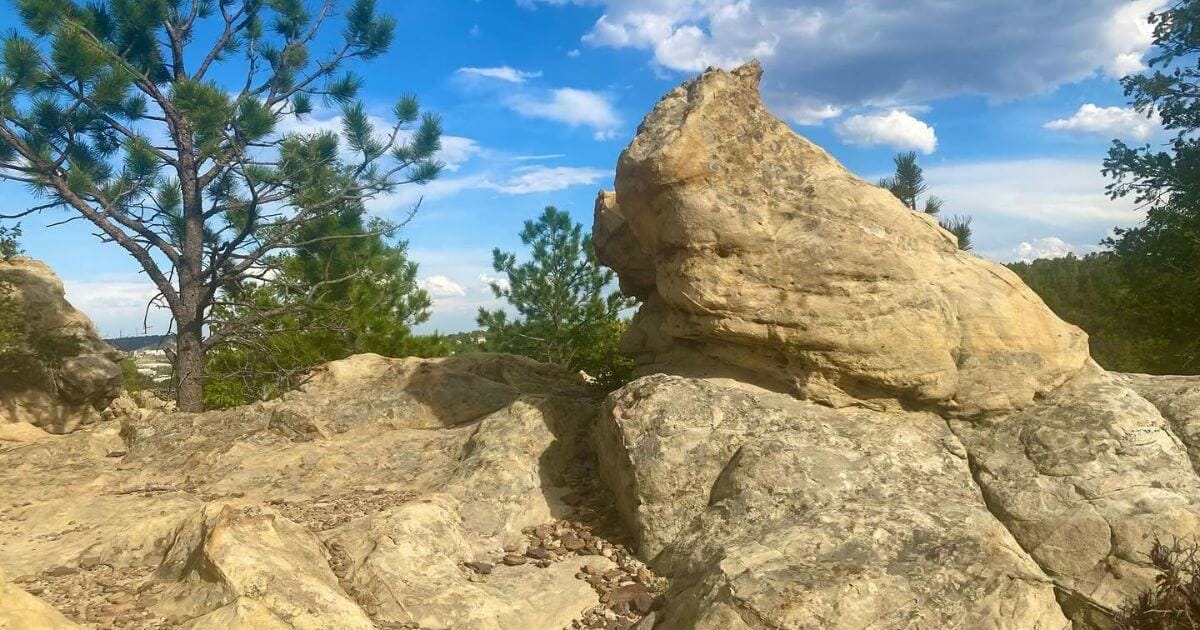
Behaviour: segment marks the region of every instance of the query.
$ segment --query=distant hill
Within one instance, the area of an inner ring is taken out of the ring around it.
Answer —
[[[157,348],[167,345],[171,345],[174,340],[174,335],[147,335],[145,336],[137,336],[106,339],[104,341],[121,351],[130,352],[142,349],[151,348]]]

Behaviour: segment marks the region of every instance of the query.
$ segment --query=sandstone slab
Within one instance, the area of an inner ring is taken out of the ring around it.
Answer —
[[[884,414],[862,409],[836,410],[742,384],[653,375],[637,380],[611,396],[599,435],[601,471],[617,494],[618,507],[639,536],[641,551],[659,573],[670,576],[673,584],[658,628],[1062,628],[1069,627],[1055,600],[1053,583],[988,510],[967,466],[966,452],[941,418],[929,413]]]

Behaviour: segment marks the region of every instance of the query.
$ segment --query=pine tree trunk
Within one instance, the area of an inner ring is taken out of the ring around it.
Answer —
[[[176,403],[179,410],[189,412],[199,412],[203,410],[203,382],[204,356],[199,322],[192,322],[186,325],[180,322],[177,337],[176,372],[177,382]]]
[[[204,315],[207,309],[201,302],[204,289],[202,281],[204,226],[201,192],[199,188],[195,162],[189,142],[181,145],[180,164],[179,168],[184,226],[181,251],[182,258],[179,270],[179,305],[175,317],[178,328],[177,347],[177,406],[180,411],[199,412],[203,410],[204,349],[203,342]],[[190,138],[190,128],[186,136]]]

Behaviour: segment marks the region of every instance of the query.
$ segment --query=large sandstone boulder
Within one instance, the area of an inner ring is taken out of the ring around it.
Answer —
[[[1200,538],[1196,379],[1107,374],[1090,360],[1084,333],[1056,318],[1035,294],[1005,268],[959,250],[952,236],[881,189],[853,176],[822,149],[794,133],[763,107],[758,91],[761,68],[751,64],[733,71],[711,70],[667,94],[647,117],[617,165],[616,190],[597,199],[595,237],[600,259],[618,272],[623,289],[643,302],[623,345],[637,356],[641,372],[679,375],[642,377],[611,396],[597,430],[600,470],[644,560],[672,581],[660,628],[1066,628],[1108,628],[1120,606],[1154,585],[1148,553],[1154,541]]]
[[[0,299],[11,302],[22,315],[23,325],[21,347],[4,355],[6,365],[0,366],[0,423],[23,422],[35,425],[53,433],[67,433],[102,419],[101,413],[122,391],[121,354],[102,341],[89,319],[66,301],[62,282],[43,262],[19,256],[10,260],[0,260]]]
[[[749,386],[662,375],[639,379],[611,397],[601,435],[601,469],[638,534],[641,552],[672,579],[663,627],[672,628],[739,629],[774,628],[952,628],[1065,629],[1069,624],[1055,601],[1054,584],[987,509],[969,469],[965,449],[941,418],[929,413],[881,413],[863,409],[837,410]]]
[[[1010,270],[959,250],[953,237],[927,215],[913,212],[887,191],[856,178],[824,150],[798,135],[764,108],[757,89],[762,69],[754,62],[733,72],[710,71],[667,94],[647,117],[617,164],[615,194],[602,194],[597,203],[595,237],[600,260],[618,272],[623,289],[644,301],[625,343],[647,373],[728,374],[829,404],[872,404],[982,412],[1019,408],[1069,379],[1089,358],[1085,334],[1058,319]]]
[[[23,587],[87,626],[277,629],[421,628],[454,629],[562,628],[588,616],[598,619],[622,603],[607,593],[635,582],[647,602],[650,587],[663,588],[638,560],[622,549],[596,478],[591,436],[602,398],[578,377],[560,369],[514,356],[479,354],[433,360],[356,356],[318,368],[302,388],[274,401],[214,412],[132,414],[65,435],[52,435],[28,425],[0,436],[0,566]],[[620,612],[630,624],[650,610],[635,613],[627,603]]]

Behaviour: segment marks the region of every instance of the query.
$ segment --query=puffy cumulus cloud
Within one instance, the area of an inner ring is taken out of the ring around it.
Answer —
[[[1042,92],[1102,72],[1115,77],[1141,68],[1151,35],[1144,16],[1166,2],[1160,0],[994,0],[985,6],[973,0],[912,0],[901,7],[889,0],[518,0],[521,5],[600,5],[604,13],[581,38],[588,45],[646,50],[658,67],[693,73],[711,65],[729,67],[756,57],[766,65],[768,87],[786,94],[799,94],[836,107],[921,101],[967,92],[1002,99]]]
[[[1012,257],[1017,260],[1028,262],[1038,259],[1047,259],[1060,258],[1072,253],[1082,253],[1088,250],[1094,249],[1094,247],[1082,248],[1072,245],[1058,237],[1045,237],[1019,243],[1012,251]]]
[[[545,119],[567,124],[573,127],[583,126],[592,129],[598,140],[611,138],[620,124],[620,120],[608,96],[599,92],[570,88],[556,88],[540,94],[525,93],[513,95],[506,100],[506,106],[527,117]]]
[[[1072,116],[1047,122],[1043,125],[1047,130],[1066,132],[1081,135],[1096,135],[1111,138],[1130,138],[1141,140],[1148,138],[1159,126],[1156,119],[1150,118],[1130,108],[1115,107],[1102,107],[1089,103],[1081,106]]]
[[[463,294],[451,294],[435,299],[430,320],[416,327],[417,332],[426,333],[437,331],[448,332],[471,330],[476,328],[475,318],[480,308],[492,309],[505,308],[507,303],[503,300],[497,299],[486,286],[486,280],[495,280],[491,264],[493,251],[483,248],[455,249],[429,249],[415,248],[409,251],[409,258],[419,264],[421,270],[428,273],[430,278],[434,276],[444,276],[464,289]]]
[[[523,83],[530,79],[541,77],[542,73],[539,71],[535,72],[518,70],[509,66],[501,66],[497,67],[462,67],[456,71],[461,75],[472,77],[480,77],[500,80],[511,83]]]
[[[926,154],[933,153],[937,145],[937,140],[934,128],[904,111],[893,110],[885,114],[863,115],[855,115],[843,121],[837,126],[836,131],[840,138],[848,144],[867,147],[884,145],[900,150],[914,149]]]
[[[557,167],[535,166],[521,169],[504,183],[492,185],[495,189],[508,194],[524,194],[562,190],[573,186],[594,184],[611,175],[612,171],[587,167]]]
[[[427,277],[419,281],[419,286],[428,292],[431,297],[435,298],[458,297],[463,297],[467,295],[466,287],[441,274]]]
[[[511,286],[509,280],[503,277],[495,276],[489,273],[480,273],[478,277],[481,284],[480,290],[487,295],[494,296],[492,285],[496,285],[502,290],[508,290]]]

